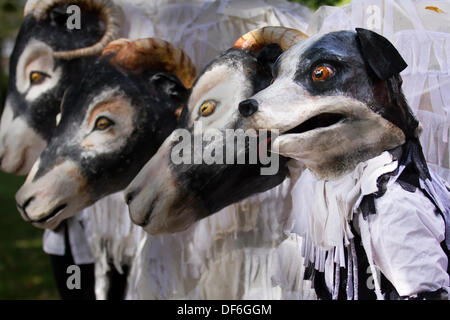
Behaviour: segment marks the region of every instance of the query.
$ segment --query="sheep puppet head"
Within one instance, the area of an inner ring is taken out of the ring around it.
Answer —
[[[23,218],[37,227],[55,229],[62,220],[74,215],[82,209],[92,204],[104,196],[124,189],[141,168],[152,156],[167,136],[175,129],[177,121],[176,113],[184,104],[195,75],[195,69],[191,61],[181,50],[162,40],[150,38],[133,41],[122,39],[111,42],[103,51],[102,57],[98,58],[85,73],[79,83],[70,87],[64,96],[61,108],[61,119],[48,144],[31,170],[25,183],[16,194],[17,206]]]
[[[59,112],[61,100],[66,89],[70,84],[78,81],[83,72],[99,55],[108,42],[116,38],[121,17],[120,10],[109,1],[97,0],[54,0],[52,1],[28,1],[25,10],[25,19],[20,29],[10,61],[10,75],[6,101],[0,125],[0,169],[6,172],[21,175],[26,175],[56,129],[56,119]],[[67,7],[72,4],[80,6],[82,23],[80,29],[69,30],[66,25],[68,18]]]
[[[149,233],[156,234],[177,232],[186,229],[196,221],[210,215],[231,204],[254,194],[268,190],[281,183],[286,176],[286,159],[280,159],[279,168],[273,175],[261,175],[261,168],[265,166],[260,160],[250,164],[247,145],[237,145],[235,139],[227,139],[225,129],[242,129],[242,123],[237,109],[239,102],[268,86],[272,80],[271,67],[281,52],[294,43],[307,37],[299,31],[282,27],[264,27],[245,34],[239,39],[234,46],[215,59],[201,72],[192,89],[187,105],[182,115],[182,128],[188,132],[186,140],[192,142],[186,152],[190,161],[175,163],[173,154],[178,154],[177,148],[180,144],[178,129],[171,135],[128,187],[125,193],[132,221],[141,226]],[[199,153],[195,149],[195,139],[206,134],[210,128],[221,134],[224,139],[204,139],[200,147],[203,156],[206,150],[222,150],[231,147],[233,161],[220,161],[209,163],[202,157],[198,163],[194,158]],[[242,165],[236,160],[241,155],[247,160]],[[195,126],[202,125],[202,132],[195,132]]]

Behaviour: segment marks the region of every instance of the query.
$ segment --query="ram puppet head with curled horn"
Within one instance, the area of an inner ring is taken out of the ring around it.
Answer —
[[[131,42],[124,39],[113,41],[104,49],[103,54],[89,69],[79,83],[69,88],[62,103],[61,119],[51,139],[32,169],[25,183],[16,194],[17,207],[25,220],[38,227],[52,229],[56,228],[62,220],[74,215],[79,211],[107,195],[124,189],[156,151],[167,136],[175,129],[177,121],[176,113],[184,105],[188,95],[186,87],[190,87],[195,77],[195,69],[189,58],[181,50],[162,40],[149,38]]]
[[[254,194],[268,190],[281,183],[286,175],[285,160],[280,159],[279,167],[270,175],[261,175],[261,168],[268,166],[260,161],[250,162],[248,144],[252,136],[240,145],[234,137],[226,138],[226,130],[230,129],[236,132],[241,128],[237,103],[268,86],[272,80],[271,66],[282,52],[294,43],[307,37],[299,31],[282,27],[265,27],[248,33],[239,39],[233,48],[226,51],[207,65],[197,79],[192,89],[187,106],[183,111],[180,130],[176,130],[164,143],[156,154],[145,166],[126,191],[126,200],[129,206],[132,221],[141,226],[148,232],[154,234],[178,232],[187,228],[196,221],[208,216],[233,203]],[[204,155],[222,151],[222,157],[231,149],[231,159],[219,157],[209,162]],[[209,129],[226,139],[206,139]],[[175,161],[173,156],[185,152],[189,155],[181,162]],[[180,151],[180,133],[184,143],[188,142],[187,149]],[[195,149],[196,139],[202,140],[204,134],[199,150]],[[194,158],[199,154],[203,155],[198,163]],[[259,143],[267,145],[267,139],[263,139]],[[196,131],[199,125],[203,128],[203,132]],[[245,160],[241,165],[238,158]]]
[[[101,0],[55,0],[51,1],[29,1],[25,9],[25,19],[20,29],[10,61],[10,75],[6,102],[0,124],[0,170],[21,175],[27,174],[40,153],[55,130],[57,116],[60,111],[60,104],[65,91],[69,85],[76,82],[87,68],[101,52],[108,42],[116,38],[120,21],[120,10],[109,1]],[[81,10],[81,29],[68,30],[67,25],[69,15],[66,11],[70,4],[77,4]]]

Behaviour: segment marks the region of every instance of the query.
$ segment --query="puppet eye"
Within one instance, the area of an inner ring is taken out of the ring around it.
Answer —
[[[94,130],[104,131],[105,130],[114,124],[114,122],[109,119],[105,117],[101,117],[99,118],[98,118],[95,124],[95,126]]]
[[[35,85],[40,84],[44,81],[47,76],[46,74],[36,71],[32,71],[30,74],[30,81],[31,85]]]
[[[203,103],[200,108],[200,112],[202,116],[206,117],[212,114],[214,111],[216,107],[216,103],[213,101],[207,101]]]
[[[312,77],[314,81],[323,81],[328,79],[333,73],[334,72],[330,67],[326,66],[319,66],[314,69],[312,73]]]

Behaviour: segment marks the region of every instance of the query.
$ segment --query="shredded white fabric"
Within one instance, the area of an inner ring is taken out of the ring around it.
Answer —
[[[91,251],[86,237],[86,233],[89,228],[89,222],[87,218],[87,212],[83,210],[83,211],[66,221],[68,233],[68,238],[73,258],[76,264],[88,264],[93,263],[95,259]],[[55,231],[47,229],[44,231],[43,240],[43,249],[45,253],[54,255],[63,256],[66,250],[65,241],[65,228],[60,228]]]
[[[89,246],[96,262],[95,268],[96,276],[95,290],[97,299],[101,300],[106,299],[106,295],[109,287],[107,273],[110,269],[109,264],[112,264],[119,273],[123,273],[123,266],[130,266],[138,250],[140,242],[145,236],[143,229],[133,224],[129,217],[128,210],[122,193],[116,193],[96,202],[94,205],[84,210],[88,212],[87,218],[89,229],[87,229],[85,235],[88,240]]]
[[[318,271],[324,272],[327,285],[333,299],[338,299],[340,279],[340,267],[348,268],[347,298],[353,297],[357,299],[358,274],[356,256],[350,224],[355,213],[359,214],[359,206],[364,196],[378,191],[377,182],[378,178],[384,174],[395,171],[398,164],[389,152],[385,152],[376,157],[360,164],[350,173],[336,180],[321,180],[315,177],[312,172],[298,164],[289,166],[291,175],[299,177],[292,191],[293,202],[292,215],[296,218],[292,231],[304,239],[302,253],[306,261],[310,261]],[[377,297],[382,298],[378,280],[375,278]],[[374,270],[370,252],[368,252],[369,262]],[[347,265],[345,259],[345,247],[348,252]]]
[[[440,246],[445,238],[445,225],[443,217],[437,212],[434,204],[418,189],[414,192],[409,192],[403,189],[398,183],[393,183],[387,190],[384,196],[378,198],[375,202],[377,213],[373,215],[369,215],[366,220],[360,218],[361,233],[366,252],[370,251],[372,261],[381,271],[386,278],[393,284],[400,296],[412,296],[422,292],[430,292],[449,287],[449,276],[447,272],[448,258]]]
[[[290,180],[286,181],[278,187],[223,210],[200,221],[186,231],[171,235],[147,236],[140,252],[135,256],[129,282],[128,299],[314,299],[315,295],[310,282],[303,280],[304,268],[303,261],[300,255],[301,239],[295,236],[287,236],[285,230],[290,229]]]
[[[352,221],[354,213],[358,211],[359,204],[364,195],[370,194],[378,190],[376,183],[378,178],[383,174],[394,171],[397,167],[397,161],[394,161],[389,152],[385,152],[375,158],[359,164],[352,172],[338,179],[326,181],[316,178],[310,170],[305,169],[300,176],[292,190],[293,205],[292,214],[296,219],[292,231],[305,239],[302,251],[306,259],[314,264],[316,269],[322,272],[326,269],[324,263],[327,252],[333,251],[334,261],[342,267],[346,267],[344,248],[348,246],[353,236],[349,223]],[[290,165],[289,170],[296,170]],[[294,176],[299,174],[295,171]]]
[[[359,225],[361,233],[361,237],[362,241],[366,254],[369,264],[370,270],[372,275],[375,288],[375,292],[378,300],[384,300],[384,297],[381,292],[381,284],[378,271],[373,258],[373,245],[371,239],[371,232],[369,224],[363,219],[359,219]]]

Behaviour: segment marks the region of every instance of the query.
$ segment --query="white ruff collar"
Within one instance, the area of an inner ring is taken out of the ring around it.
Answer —
[[[353,218],[353,214],[358,212],[359,205],[364,195],[372,194],[377,191],[377,179],[382,175],[393,171],[397,168],[398,162],[393,160],[392,155],[388,152],[383,152],[382,154],[365,162],[359,163],[353,171],[340,178],[333,180],[319,180],[307,168],[302,172],[292,190],[293,207],[292,214],[295,220],[292,231],[303,237],[303,256],[314,264],[316,269],[323,272],[325,265],[326,251],[332,251],[334,262],[345,268],[344,247],[349,244],[349,240],[353,238],[349,223]],[[291,176],[299,176],[300,167],[296,168],[289,166]]]

